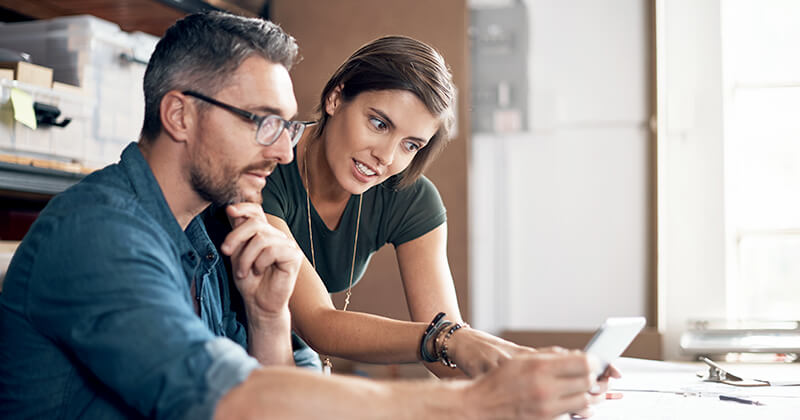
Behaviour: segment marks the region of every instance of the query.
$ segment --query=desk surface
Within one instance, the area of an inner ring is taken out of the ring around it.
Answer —
[[[768,387],[739,387],[722,384],[703,382],[695,373],[708,370],[700,363],[675,363],[623,358],[614,364],[623,373],[623,378],[611,381],[610,392],[622,393],[622,399],[604,401],[595,407],[594,420],[659,419],[745,419],[749,420],[786,419],[800,419],[800,386]],[[778,381],[800,381],[800,364],[751,364],[743,365],[722,363],[723,367],[735,374],[750,378]],[[720,394],[758,401],[766,405],[758,406],[719,400]]]

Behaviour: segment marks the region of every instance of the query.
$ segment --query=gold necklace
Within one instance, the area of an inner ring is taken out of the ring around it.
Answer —
[[[310,206],[310,179],[308,176],[308,170],[307,159],[309,147],[306,145],[303,158],[304,181],[304,185],[306,192],[306,204],[309,238],[312,261],[312,265],[316,272],[315,254],[311,221]],[[348,287],[346,291],[345,301],[343,307],[343,311],[346,311],[350,302],[354,273],[354,267],[356,256],[357,244],[360,222],[363,194],[359,194],[359,200],[354,239],[352,260]],[[333,366],[329,356],[325,356],[323,362],[323,374],[330,375]]]

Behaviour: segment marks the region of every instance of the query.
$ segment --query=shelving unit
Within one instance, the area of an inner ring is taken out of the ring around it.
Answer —
[[[41,194],[54,195],[59,193],[81,180],[85,175],[81,173],[71,172],[5,162],[0,162],[0,191],[6,191]]]

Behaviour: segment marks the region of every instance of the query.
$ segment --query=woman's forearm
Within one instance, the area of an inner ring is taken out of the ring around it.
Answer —
[[[394,320],[374,315],[356,312],[348,312],[332,309],[319,310],[315,318],[324,322],[312,322],[305,325],[299,331],[303,339],[316,351],[323,354],[369,363],[410,363],[419,361],[419,342],[428,324]]]

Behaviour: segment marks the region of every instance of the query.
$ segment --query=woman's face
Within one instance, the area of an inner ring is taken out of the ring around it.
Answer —
[[[341,92],[338,88],[327,98],[325,111],[330,115],[325,130],[325,155],[336,180],[342,188],[352,194],[359,194],[401,172],[409,166],[418,151],[428,143],[440,126],[440,122],[413,93],[403,90],[366,91],[347,101],[342,101]]]

